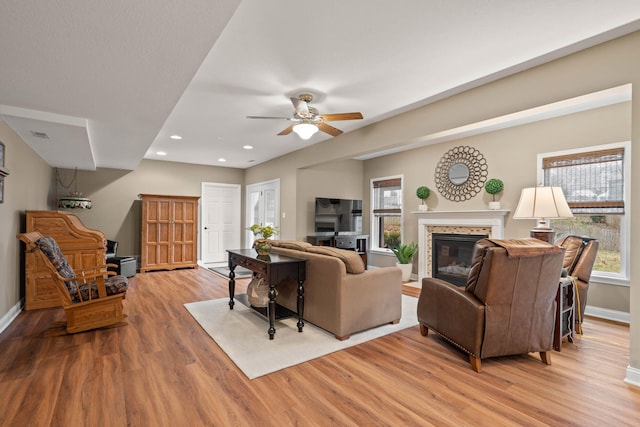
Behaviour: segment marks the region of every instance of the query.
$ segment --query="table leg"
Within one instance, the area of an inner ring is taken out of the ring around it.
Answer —
[[[274,326],[275,322],[275,315],[276,307],[275,300],[276,296],[275,285],[271,283],[269,285],[269,294],[268,292],[269,298],[268,308],[269,326],[268,333],[269,335],[269,339],[273,340],[276,331]]]
[[[298,295],[297,302],[297,311],[298,319],[297,326],[299,332],[302,332],[304,324],[303,320],[304,302],[304,293],[303,282],[299,280],[297,291]]]
[[[229,267],[230,270],[229,275],[229,281],[228,285],[229,289],[229,298],[230,296],[229,306],[232,311],[234,307],[235,279],[235,271],[234,273],[235,265],[230,264]]]

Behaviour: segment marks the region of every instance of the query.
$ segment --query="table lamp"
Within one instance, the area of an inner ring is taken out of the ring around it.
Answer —
[[[521,195],[513,217],[515,219],[537,219],[537,226],[530,231],[530,237],[536,238],[553,244],[555,237],[555,231],[547,224],[547,219],[552,218],[565,218],[574,217],[566,201],[561,187],[549,186],[541,186],[522,189]]]

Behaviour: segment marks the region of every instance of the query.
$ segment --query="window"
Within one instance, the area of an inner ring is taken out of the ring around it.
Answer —
[[[558,236],[573,234],[599,239],[599,250],[592,274],[602,279],[609,279],[613,283],[626,281],[629,276],[629,234],[628,209],[625,205],[629,189],[629,157],[630,144],[626,142],[568,151],[542,154],[538,156],[541,178],[544,185],[561,187],[575,218],[568,219],[554,219],[552,222]]]
[[[371,179],[371,190],[372,210],[371,214],[372,222],[371,226],[372,240],[372,249],[379,249],[387,251],[391,248],[397,247],[401,242],[402,194],[402,177],[388,177],[388,178]]]

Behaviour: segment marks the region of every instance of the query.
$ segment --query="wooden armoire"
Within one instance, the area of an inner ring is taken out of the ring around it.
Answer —
[[[26,232],[36,231],[46,236],[50,236],[55,239],[70,265],[74,269],[81,269],[105,264],[106,240],[104,233],[100,231],[90,229],[83,225],[78,217],[67,212],[51,210],[27,210],[26,215]],[[39,257],[28,250],[25,254],[25,309],[29,310],[61,306],[61,302],[50,272]]]
[[[170,270],[180,268],[197,268],[198,204],[199,196],[181,196],[140,194],[139,196],[142,202],[141,253],[140,273],[152,270]]]

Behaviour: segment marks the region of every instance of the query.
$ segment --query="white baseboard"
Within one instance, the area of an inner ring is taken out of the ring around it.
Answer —
[[[640,387],[640,369],[629,366],[627,368],[627,375],[624,381],[625,383],[630,384],[634,386]]]
[[[601,308],[587,305],[585,309],[585,315],[591,316],[608,320],[629,324],[630,322],[630,314],[626,312]]]
[[[0,318],[0,333],[2,333],[12,322],[20,313],[22,311],[23,301],[22,299],[8,311],[5,315]]]

